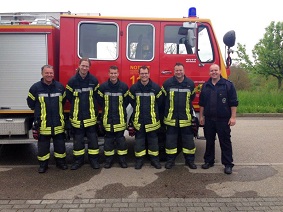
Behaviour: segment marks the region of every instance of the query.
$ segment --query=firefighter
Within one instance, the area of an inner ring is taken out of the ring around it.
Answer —
[[[150,78],[149,68],[145,66],[141,66],[139,69],[139,75],[140,79],[134,84],[130,88],[129,93],[130,99],[130,103],[133,108],[132,120],[131,120],[136,131],[135,136],[135,144],[134,149],[136,158],[135,169],[141,169],[144,163],[144,156],[148,154],[152,165],[157,169],[161,169],[161,165],[159,159],[159,151],[157,131],[161,127],[159,113],[159,109],[162,103],[163,94],[159,85],[153,82]],[[147,139],[148,149],[146,149],[146,141]]]
[[[215,158],[215,140],[216,134],[218,135],[221,152],[221,161],[224,166],[224,174],[231,174],[233,166],[232,146],[231,139],[231,131],[230,126],[234,126],[236,123],[236,113],[238,102],[236,90],[233,83],[221,77],[221,72],[219,67],[216,63],[210,66],[209,72],[210,78],[207,82],[203,84],[200,96],[200,102],[199,100],[200,110],[200,124],[204,126],[204,135],[206,139],[206,148],[204,156],[204,160],[205,162],[202,166],[203,169],[207,169],[214,166]]]
[[[184,67],[182,63],[176,63],[174,67],[174,76],[166,80],[163,84],[162,89],[165,94],[164,124],[165,124],[167,128],[166,133],[166,139],[165,148],[167,160],[165,166],[166,169],[171,169],[175,164],[175,159],[177,155],[178,135],[181,134],[182,144],[182,149],[185,160],[185,164],[192,169],[196,169],[197,167],[194,162],[195,158],[195,153],[196,149],[194,141],[194,136],[192,126],[192,102],[195,97],[195,93],[194,89],[195,87],[194,83],[190,78],[186,77]]]
[[[124,133],[127,126],[127,114],[126,109],[129,103],[128,88],[127,84],[119,80],[119,71],[117,66],[110,66],[108,74],[109,74],[109,78],[107,81],[100,85],[98,92],[99,96],[99,102],[102,108],[102,119],[103,127],[105,131],[104,144],[104,149],[105,161],[104,168],[111,168],[113,164],[113,161],[115,153],[114,147],[116,142],[119,163],[122,168],[127,168],[128,166],[126,161],[126,157],[128,150]]]
[[[98,139],[96,130],[97,116],[98,113],[97,108],[97,92],[99,87],[99,83],[96,77],[89,73],[89,71],[91,64],[90,60],[87,58],[81,58],[79,62],[79,66],[75,75],[71,77],[66,86],[66,95],[68,100],[71,104],[70,115],[70,119],[73,133],[74,137],[73,148],[74,162],[71,166],[71,170],[76,170],[81,167],[84,163],[85,149],[85,142],[84,138],[86,134],[88,141],[88,159],[90,164],[93,169],[100,169],[99,158],[99,150]]]
[[[27,103],[30,109],[34,110],[33,136],[38,142],[38,155],[37,157],[40,165],[38,171],[40,173],[45,173],[48,168],[48,161],[50,157],[50,142],[52,137],[54,148],[54,154],[56,161],[56,166],[60,169],[64,170],[68,169],[65,158],[66,158],[66,152],[64,132],[65,123],[64,118],[63,110],[63,106],[66,100],[66,95],[64,86],[61,83],[54,80],[54,71],[52,65],[44,65],[41,69],[42,79],[34,84],[30,87],[27,99]]]

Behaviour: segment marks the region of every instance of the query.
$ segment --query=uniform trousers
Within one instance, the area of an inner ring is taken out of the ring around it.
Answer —
[[[53,139],[54,153],[54,155],[56,159],[62,159],[66,157],[66,147],[65,145],[64,134],[62,133],[52,136],[50,135],[40,135],[38,141],[38,160],[41,161],[45,161],[49,159],[50,157],[50,143],[51,139]]]
[[[231,134],[231,130],[229,125],[228,124],[228,120],[224,120],[218,121],[212,120],[206,117],[205,119],[204,130],[204,134],[206,141],[206,148],[204,156],[204,159],[205,163],[214,164],[215,160],[215,143],[216,133],[218,137],[221,150],[221,161],[223,165],[232,167],[234,166],[233,161],[232,151]]]

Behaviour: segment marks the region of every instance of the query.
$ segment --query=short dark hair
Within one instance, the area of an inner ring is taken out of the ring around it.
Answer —
[[[141,69],[145,69],[148,70],[148,74],[150,70],[149,69],[147,66],[143,65],[144,66],[139,67],[138,73],[139,71],[139,74]]]
[[[109,69],[110,71],[110,69],[117,70],[118,70],[118,67],[115,65],[111,65]]]
[[[47,64],[47,65],[42,66],[41,69],[41,71],[42,73],[45,68],[49,68],[53,69],[53,66]]]
[[[178,62],[176,62],[175,66],[180,66],[184,67],[184,65],[182,63]]]
[[[89,68],[91,66],[91,62],[89,58],[84,57],[80,59],[79,64],[80,65],[83,61],[87,61],[89,64]]]

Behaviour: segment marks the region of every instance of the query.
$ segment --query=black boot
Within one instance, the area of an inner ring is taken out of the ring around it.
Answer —
[[[167,169],[171,169],[175,164],[175,160],[176,156],[174,155],[167,155],[167,163],[166,161],[165,168]]]
[[[39,166],[38,170],[38,173],[45,173],[47,171],[48,167],[48,160],[44,160],[46,161],[39,161],[40,168]]]
[[[59,158],[61,159],[56,159],[56,167],[60,169],[64,170],[68,169],[68,164],[67,166],[65,158]]]
[[[127,168],[128,166],[126,161],[126,157],[124,154],[123,156],[119,156],[119,163],[121,168]]]
[[[150,157],[151,163],[151,165],[155,167],[157,169],[161,169],[162,168],[160,162],[159,161],[159,157],[157,156],[152,156]]]
[[[75,156],[74,158],[74,162],[71,166],[71,170],[76,170],[81,167],[84,163],[84,155],[80,156]]]
[[[104,167],[104,168],[108,169],[112,167],[113,163],[113,156],[106,156]]]
[[[194,154],[184,154],[185,161],[185,165],[187,166],[191,169],[197,169],[197,167],[195,163],[194,162],[195,158]]]
[[[99,169],[100,168],[99,159],[99,155],[89,155],[88,159],[89,157],[89,161],[90,165],[93,169]]]
[[[144,163],[143,161],[143,157],[136,157],[135,169],[141,169]]]

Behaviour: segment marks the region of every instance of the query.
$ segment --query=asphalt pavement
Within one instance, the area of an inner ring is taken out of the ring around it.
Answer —
[[[14,156],[18,161],[23,155],[17,147],[5,147],[0,153],[0,178],[1,182],[0,193],[0,211],[140,211],[283,211],[283,117],[278,117],[256,116],[252,117],[238,117],[236,126],[232,127],[232,137],[235,166],[231,175],[223,174],[223,166],[220,162],[220,153],[218,143],[216,147],[216,165],[206,171],[200,168],[204,151],[205,142],[200,131],[200,139],[196,140],[197,151],[196,156],[196,163],[199,169],[193,170],[184,165],[184,160],[181,154],[177,158],[174,169],[166,170],[162,161],[162,169],[154,169],[147,160],[142,170],[135,170],[133,153],[128,155],[129,168],[123,170],[116,162],[111,169],[104,169],[94,170],[86,163],[81,169],[74,171],[69,169],[65,171],[57,169],[52,162],[46,174],[37,174],[37,164],[26,164],[24,157],[22,163],[15,164],[15,159],[11,160],[13,164],[4,161],[14,152],[19,153]],[[36,147],[36,143],[25,147],[25,151],[32,152]],[[130,147],[133,143],[132,138],[128,138]],[[67,161],[71,164],[71,158]],[[103,159],[100,165],[103,166]]]

